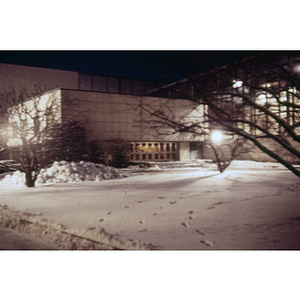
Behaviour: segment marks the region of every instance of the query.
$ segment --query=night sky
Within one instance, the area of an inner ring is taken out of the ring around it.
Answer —
[[[57,69],[76,71],[101,75],[132,78],[136,79],[153,80],[169,82],[187,77],[188,75],[199,73],[227,64],[231,61],[241,59],[260,52],[255,51],[0,51],[0,62]]]

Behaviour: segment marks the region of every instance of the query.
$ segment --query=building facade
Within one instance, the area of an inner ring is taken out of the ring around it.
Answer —
[[[56,95],[61,106],[61,120],[80,120],[88,131],[90,140],[100,142],[108,158],[111,154],[111,147],[116,142],[121,141],[130,145],[131,160],[135,162],[150,161],[169,161],[214,158],[211,151],[204,142],[205,136],[215,129],[233,133],[238,129],[242,130],[247,134],[263,139],[274,138],[292,144],[297,141],[300,134],[300,98],[299,93],[300,53],[271,53],[248,58],[239,62],[169,84],[125,78],[111,77],[67,71],[6,64],[0,63],[0,95],[14,88],[23,87],[34,92],[36,88],[44,90],[47,95]],[[253,152],[241,155],[240,159],[251,159],[261,161],[269,161],[271,157],[258,150]],[[200,124],[205,120],[209,120],[207,127],[197,132],[193,124]],[[193,130],[181,130],[177,124],[184,124],[185,128]],[[229,127],[234,120],[235,127]],[[291,135],[284,138],[286,132]],[[221,118],[224,126],[220,125]]]
[[[270,155],[262,153],[272,152],[289,161],[299,161],[300,153],[300,72],[300,51],[283,52],[265,52],[198,75],[175,82],[146,93],[150,96],[163,97],[171,99],[185,99],[208,108],[205,112],[204,118],[209,125],[209,131],[220,130],[230,136],[236,135],[245,137],[256,145],[265,145],[263,152],[257,150],[246,156],[256,160],[270,160]],[[189,131],[188,127],[184,128]]]
[[[136,162],[147,161],[166,161],[187,160],[191,158],[190,148],[191,138],[188,134],[171,133],[167,126],[160,120],[149,115],[143,108],[147,106],[156,107],[166,107],[173,113],[183,117],[201,117],[199,111],[187,104],[185,100],[170,101],[160,97],[145,96],[146,92],[158,88],[163,85],[161,83],[123,78],[118,78],[86,74],[75,72],[6,64],[0,63],[0,95],[20,87],[29,90],[34,94],[37,89],[42,90],[49,96],[55,96],[61,106],[61,120],[79,120],[86,128],[89,133],[89,140],[100,142],[108,158],[113,144],[120,141],[128,143],[131,153],[131,160]],[[199,140],[198,136],[195,141]]]

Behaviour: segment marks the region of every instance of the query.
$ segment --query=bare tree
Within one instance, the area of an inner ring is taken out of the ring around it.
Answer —
[[[13,164],[9,164],[8,167],[19,170],[25,173],[27,187],[33,187],[40,171],[44,167],[49,163],[49,158],[54,150],[50,143],[54,130],[57,130],[57,126],[61,121],[61,109],[60,100],[58,96],[55,92],[45,93],[38,91],[34,94],[23,88],[10,91],[4,94],[0,95],[0,104],[1,102],[0,115],[1,118],[0,125],[2,132],[0,139],[0,147],[2,151],[9,153]]]
[[[180,133],[188,133],[194,136],[209,136],[211,131],[216,129],[221,130],[228,134],[238,136],[250,141],[259,149],[289,169],[296,175],[300,177],[300,171],[293,165],[299,162],[300,154],[300,53],[285,52],[281,53],[275,52],[261,54],[238,62],[233,62],[226,66],[198,75],[192,75],[183,80],[177,81],[164,87],[151,91],[146,95],[167,98],[171,101],[175,99],[186,99],[186,108],[190,107],[191,111],[180,116],[168,106],[154,107],[148,104],[139,106],[150,116],[155,118],[172,129],[171,134]],[[201,113],[191,118],[192,111],[201,108]]]
[[[221,144],[219,144],[213,141],[211,137],[208,137],[206,141],[205,142],[213,151],[219,171],[222,173],[228,168],[232,161],[240,156],[240,155],[253,151],[254,147],[251,145],[247,144],[247,140],[241,137],[237,136],[238,137],[232,137],[232,140],[226,142]]]

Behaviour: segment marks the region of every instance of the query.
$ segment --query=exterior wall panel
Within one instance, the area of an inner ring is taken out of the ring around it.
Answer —
[[[78,74],[77,72],[58,70],[42,68],[7,64],[0,63],[0,93],[8,92],[14,88],[23,87],[32,91],[32,92],[36,91],[35,86],[45,91],[54,89],[59,87],[71,89],[79,89],[78,82]]]
[[[62,90],[63,103],[66,114],[71,114],[75,115],[80,111],[80,117],[87,120],[87,125],[90,122],[96,123],[97,132],[93,134],[95,139],[122,139],[132,141],[173,141],[179,138],[179,134],[173,135],[158,136],[156,129],[158,128],[168,132],[167,126],[158,123],[143,112],[138,109],[140,103],[160,105],[165,105],[164,100],[151,97],[143,97],[130,95],[112,94],[67,90]],[[174,101],[169,105],[174,107]],[[65,103],[64,98],[68,100]],[[101,127],[102,132],[99,131]]]

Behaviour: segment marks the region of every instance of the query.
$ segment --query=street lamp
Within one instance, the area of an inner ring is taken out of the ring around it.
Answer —
[[[218,131],[214,131],[211,135],[211,138],[214,143],[219,143],[223,140],[223,136],[222,132]]]
[[[221,159],[220,155],[223,154],[220,143],[223,139],[223,135],[221,131],[213,131],[211,134],[210,138],[211,140],[210,146],[212,149],[216,158],[218,169],[221,173],[224,171],[222,157]]]

